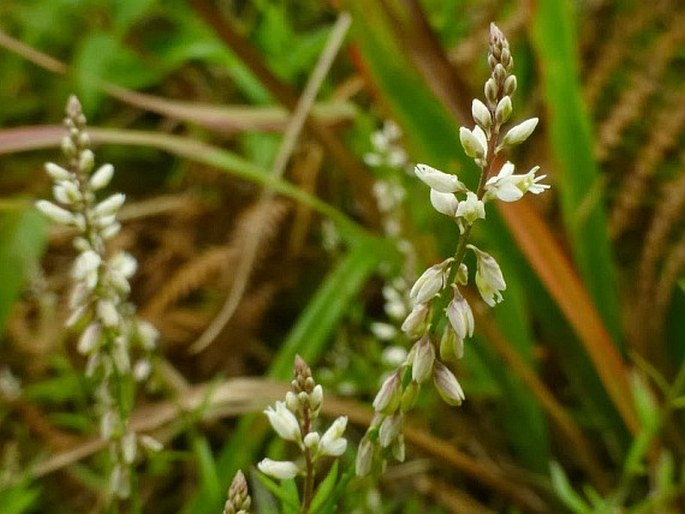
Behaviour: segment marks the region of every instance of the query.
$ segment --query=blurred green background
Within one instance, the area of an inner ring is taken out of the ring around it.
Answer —
[[[86,449],[96,429],[73,335],[64,330],[72,250],[68,233],[49,226],[33,209],[33,201],[51,194],[43,162],[59,160],[60,126],[68,94],[78,94],[89,120],[98,162],[113,162],[117,171],[111,189],[127,193],[122,232],[112,243],[140,261],[132,292],[140,316],[154,323],[163,335],[154,382],[140,400],[136,419],[152,419],[146,429],[164,441],[166,450],[139,465],[143,512],[219,513],[233,472],[284,448],[270,444],[264,421],[251,416],[278,395],[265,380],[289,380],[293,355],[302,354],[333,400],[327,415],[355,412],[348,436],[356,444],[370,420],[370,405],[382,375],[391,369],[387,347],[409,347],[401,335],[379,336],[376,323],[397,324],[387,309],[389,291],[453,252],[458,231],[430,207],[425,188],[410,172],[417,161],[457,174],[473,188],[477,172],[458,144],[459,126],[470,125],[470,105],[489,74],[486,61],[488,25],[496,21],[511,42],[519,88],[515,96],[513,121],[540,116],[537,133],[510,157],[523,170],[539,163],[553,189],[539,198],[491,209],[473,237],[498,259],[507,280],[506,300],[491,311],[477,307],[476,333],[456,371],[468,398],[463,408],[449,409],[427,390],[409,420],[407,463],[391,465],[383,478],[351,481],[338,512],[685,512],[683,385],[685,378],[685,184],[682,147],[685,122],[685,11],[680,1],[332,0],[4,0],[0,5],[0,481],[2,513],[103,511],[103,455]],[[352,14],[353,25],[322,87],[282,178],[270,172],[291,113],[342,11]],[[237,309],[200,352],[197,344],[241,278],[236,268],[254,230],[264,231]],[[374,135],[390,119],[400,128],[401,162],[372,161]],[[173,406],[213,388],[228,392],[224,400],[197,402],[192,410],[154,418],[160,406]],[[256,376],[255,402],[237,400],[231,378]],[[260,482],[251,480],[260,512],[277,512]],[[266,212],[257,204],[264,187],[276,192]],[[383,206],[390,186],[401,193],[390,211]],[[343,464],[355,462],[350,449]]]

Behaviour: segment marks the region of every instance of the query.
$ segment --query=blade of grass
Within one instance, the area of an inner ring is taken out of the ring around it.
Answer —
[[[628,394],[629,388],[625,366],[593,304],[579,278],[548,228],[534,212],[528,200],[501,206],[500,210],[530,262],[583,343],[605,388],[629,430],[634,433],[638,428],[638,422]]]
[[[48,222],[34,209],[20,211],[11,211],[0,216],[0,270],[0,332],[1,334],[10,312],[22,289],[33,267],[37,267],[47,240],[47,232]]]
[[[540,68],[544,96],[549,115],[545,122],[548,130],[555,162],[555,176],[561,203],[564,222],[571,239],[574,258],[591,296],[614,345],[620,345],[620,329],[614,267],[608,235],[603,198],[596,194],[596,185],[600,179],[593,153],[594,147],[589,118],[583,103],[578,70],[578,46],[576,41],[573,9],[570,1],[563,0],[556,2],[537,2],[534,12],[532,32],[534,45]]]
[[[353,244],[358,241],[365,240],[368,235],[367,231],[344,214],[325,202],[301,190],[283,179],[270,177],[267,171],[234,153],[204,143],[180,136],[150,132],[119,129],[103,129],[91,128],[89,132],[95,144],[113,144],[152,147],[217,168],[240,178],[270,187],[274,191],[304,204],[326,216],[336,223],[344,239]],[[38,126],[36,127],[24,127],[0,131],[0,155],[21,151],[33,150],[59,146],[64,130],[62,126]]]

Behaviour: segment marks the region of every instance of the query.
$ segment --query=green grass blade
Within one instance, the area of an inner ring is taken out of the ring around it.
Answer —
[[[594,144],[590,121],[582,98],[579,80],[576,32],[571,2],[563,0],[556,2],[538,2],[534,18],[533,33],[535,48],[542,72],[542,81],[544,97],[548,112],[545,122],[550,139],[555,163],[554,174],[561,203],[564,221],[571,240],[574,258],[589,291],[614,341],[618,343],[620,330],[614,266],[608,236],[605,210],[599,185],[601,180],[593,153]]]
[[[48,222],[43,216],[33,209],[6,213],[0,217],[0,279],[0,333],[6,322],[7,318],[25,283],[32,268],[37,265],[46,243]]]

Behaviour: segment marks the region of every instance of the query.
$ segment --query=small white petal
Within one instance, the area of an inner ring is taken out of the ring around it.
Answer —
[[[431,188],[430,193],[430,201],[433,207],[439,212],[448,216],[453,217],[455,216],[459,202],[453,193],[443,193]]]

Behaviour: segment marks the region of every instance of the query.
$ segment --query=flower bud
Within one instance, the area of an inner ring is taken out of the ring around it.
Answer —
[[[459,202],[456,212],[456,216],[462,218],[471,225],[478,219],[485,219],[485,210],[483,202],[479,200],[476,194],[470,191],[468,191],[466,200]]]
[[[515,75],[509,75],[505,80],[503,88],[504,95],[509,96],[513,96],[517,88],[517,80]]]
[[[476,159],[481,159],[485,158],[487,150],[487,142],[481,128],[478,126],[472,131],[465,127],[460,127],[460,141],[465,152],[470,157]],[[483,137],[479,137],[481,133]]]
[[[96,216],[103,218],[115,214],[125,201],[125,195],[121,193],[115,193],[95,206],[95,212]]]
[[[513,109],[511,100],[510,96],[504,96],[499,102],[496,109],[496,115],[495,113],[496,122],[500,125],[506,122],[509,118],[511,114]]]
[[[60,224],[66,225],[70,225],[74,223],[75,219],[74,215],[70,211],[58,206],[51,202],[46,200],[38,200],[35,205],[42,213],[53,221]]]
[[[270,405],[264,412],[268,418],[271,425],[281,438],[285,440],[296,441],[301,441],[301,433],[298,421],[294,414],[287,408],[283,402],[277,401],[274,410]]]
[[[399,370],[390,375],[383,383],[373,402],[373,407],[375,411],[387,414],[395,412],[399,406],[402,392],[401,389],[401,379]]]
[[[393,415],[385,417],[379,428],[379,443],[381,447],[386,448],[390,446],[393,441],[400,433],[404,419],[404,415],[399,412]]]
[[[478,99],[474,99],[472,102],[472,115],[474,120],[483,130],[488,131],[492,124],[492,117],[490,112],[486,105]]]
[[[425,164],[417,164],[414,169],[415,175],[422,181],[434,190],[444,193],[462,192],[466,190],[466,187],[461,183],[456,175],[445,173]]]
[[[412,380],[405,389],[402,395],[400,406],[400,411],[405,413],[412,409],[415,403],[419,393],[420,387],[418,383]]]
[[[463,358],[463,347],[464,349],[463,339],[460,339],[450,324],[448,324],[445,328],[441,337],[439,348],[440,358],[445,361],[454,361]]]
[[[456,406],[461,404],[465,399],[464,393],[458,381],[454,375],[444,364],[436,360],[434,374],[434,384],[439,394],[448,405]]]
[[[373,461],[374,451],[374,444],[365,436],[360,442],[357,453],[355,465],[355,472],[358,477],[364,477],[370,472]]]
[[[92,169],[94,165],[94,155],[92,151],[88,149],[82,151],[79,157],[79,169],[85,173],[89,173]]]
[[[261,472],[274,478],[282,480],[294,478],[299,473],[299,469],[297,465],[290,461],[277,461],[266,458],[258,463],[257,467]]]
[[[420,384],[426,381],[431,375],[435,358],[435,350],[433,345],[428,336],[424,336],[421,340],[414,345],[414,354],[412,364],[412,380],[413,380]]]
[[[500,267],[494,258],[487,253],[480,250],[472,245],[466,245],[469,249],[473,250],[477,257],[477,270],[475,279],[477,287],[482,298],[486,303],[492,307],[497,303],[502,301],[501,291],[506,290],[506,285]]]
[[[489,105],[493,107],[497,105],[498,91],[499,89],[496,82],[493,78],[489,78],[486,82],[484,88],[484,93],[486,100]]]
[[[451,325],[459,339],[463,340],[467,336],[472,337],[474,329],[474,319],[472,311],[466,299],[461,294],[456,286],[454,286],[454,297],[448,305],[445,311]]]
[[[74,177],[72,173],[66,169],[56,164],[48,161],[45,165],[45,169],[48,174],[53,180],[58,181],[65,181],[70,180]]]
[[[534,117],[523,122],[511,128],[505,135],[498,149],[514,146],[519,144],[526,140],[532,133],[535,129],[538,123],[538,118]]]
[[[310,432],[304,437],[303,442],[305,447],[315,452],[318,450],[320,441],[321,440],[320,435],[316,432]]]
[[[347,440],[342,437],[346,428],[347,422],[348,420],[346,416],[340,416],[333,423],[326,431],[321,438],[319,446],[319,450],[322,455],[337,457],[341,455],[345,452],[347,445]]]
[[[91,322],[81,334],[77,347],[78,351],[83,355],[89,355],[96,349],[100,342],[101,332],[101,325],[97,322]]]
[[[110,164],[104,164],[97,169],[92,175],[89,180],[89,183],[91,190],[96,191],[101,189],[107,186],[110,182],[113,176],[114,171],[114,167]]]
[[[425,271],[417,280],[410,291],[410,298],[415,304],[427,302],[441,291],[444,286],[445,281],[449,272],[450,265],[454,259],[450,257],[441,263],[432,266]]]
[[[424,303],[420,303],[415,306],[406,318],[401,326],[401,330],[406,333],[408,337],[412,338],[419,337],[424,333],[427,327],[430,311],[428,304]]]

